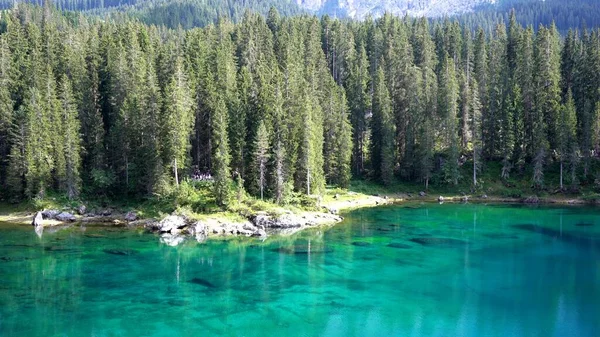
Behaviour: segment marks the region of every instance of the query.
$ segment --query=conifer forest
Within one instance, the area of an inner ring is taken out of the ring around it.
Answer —
[[[134,18],[109,20],[59,11],[51,6],[19,5],[0,14],[0,189],[4,199],[19,200],[41,197],[53,190],[75,199],[78,195],[149,196],[164,193],[188,178],[210,177],[217,203],[226,203],[233,190],[242,188],[250,195],[279,202],[292,192],[318,196],[329,185],[347,187],[352,179],[369,179],[387,186],[398,180],[422,184],[424,190],[432,185],[468,183],[476,190],[480,175],[490,163],[500,163],[500,180],[521,177],[540,190],[548,183],[547,170],[558,170],[560,189],[594,183],[600,147],[600,30],[591,28],[560,33],[554,24],[523,26],[513,13],[488,30],[456,20],[386,16],[358,21],[308,15],[286,17],[273,8],[265,15],[246,10],[235,23],[224,17],[201,28],[186,29],[149,25]]]

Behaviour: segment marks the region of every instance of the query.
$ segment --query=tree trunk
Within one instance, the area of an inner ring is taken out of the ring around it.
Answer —
[[[562,192],[563,188],[563,161],[561,158],[560,165],[560,189]]]
[[[477,147],[473,146],[473,184],[475,188],[477,185],[476,168],[476,148]]]
[[[177,159],[174,159],[174,173],[176,185],[178,188],[179,186],[178,174]]]

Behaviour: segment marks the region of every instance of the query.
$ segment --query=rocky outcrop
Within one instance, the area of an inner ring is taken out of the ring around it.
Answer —
[[[74,222],[76,219],[74,215],[70,213],[66,212],[62,212],[55,216],[55,220],[63,222]]]
[[[182,216],[175,215],[171,215],[158,222],[153,223],[149,224],[149,228],[154,231],[157,231],[161,233],[170,233],[177,230],[182,229],[188,225],[187,219]]]
[[[58,214],[62,213],[58,210],[44,210],[43,212],[42,210],[42,215],[45,220],[54,220]]]
[[[535,196],[530,196],[524,199],[523,202],[526,204],[539,204],[540,202],[540,201],[539,197]]]
[[[135,212],[131,211],[127,213],[126,212],[124,219],[124,220],[128,222],[132,222],[137,220],[137,214]]]

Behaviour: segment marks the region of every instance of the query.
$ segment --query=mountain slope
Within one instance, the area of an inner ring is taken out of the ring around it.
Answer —
[[[309,10],[338,17],[348,17],[360,19],[368,15],[371,15],[376,17],[380,16],[385,12],[390,12],[397,15],[403,15],[436,17],[447,15],[451,15],[473,11],[478,6],[489,4],[495,4],[498,0],[296,0],[297,4]]]

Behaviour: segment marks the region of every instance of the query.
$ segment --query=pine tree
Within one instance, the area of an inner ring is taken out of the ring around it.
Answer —
[[[376,175],[386,186],[392,183],[394,174],[396,153],[395,130],[395,125],[392,112],[392,104],[388,89],[385,82],[383,67],[381,65],[376,74],[373,101],[371,160]]]
[[[73,96],[71,83],[67,77],[63,76],[61,80],[59,93],[60,111],[64,133],[62,138],[61,151],[63,151],[65,160],[64,177],[61,189],[65,191],[68,197],[72,199],[78,196],[81,187],[80,168],[81,164],[80,153],[81,144],[80,133],[80,124],[76,105]]]
[[[569,163],[571,175],[571,182],[574,182],[575,178],[575,174],[578,158],[577,152],[578,150],[576,135],[576,112],[575,105],[571,91],[569,90],[567,94],[567,98],[565,104],[561,106],[558,122],[557,145],[557,152],[560,163],[560,188],[563,189],[563,166],[565,162]]]
[[[369,66],[366,49],[362,43],[358,48],[358,55],[350,74],[348,82],[347,93],[351,117],[351,121],[353,130],[353,140],[352,171],[355,176],[360,176],[364,170],[367,152],[368,124],[367,116],[370,110],[371,103],[371,99],[369,91]]]
[[[7,171],[8,157],[10,151],[9,136],[13,117],[13,102],[10,90],[13,86],[11,55],[5,37],[0,35],[0,159],[0,187],[5,186],[5,180]]]
[[[256,166],[258,174],[258,179],[257,183],[260,193],[260,197],[262,201],[264,198],[264,191],[266,186],[267,170],[267,164],[269,159],[268,155],[269,151],[269,136],[265,125],[263,121],[260,121],[255,141],[254,150],[255,148],[254,157],[254,166]]]
[[[456,78],[454,60],[447,55],[442,61],[439,77],[439,95],[438,112],[443,124],[444,133],[443,138],[446,145],[447,157],[443,167],[444,173],[444,180],[449,183],[456,185],[460,177],[458,164],[459,156],[459,142],[457,128],[458,122],[457,118],[458,102],[458,86]]]
[[[192,100],[183,67],[182,60],[178,58],[175,65],[173,74],[165,91],[163,102],[163,112],[161,122],[163,133],[162,151],[165,164],[172,169],[176,185],[179,185],[179,169],[185,166],[188,158],[190,146],[189,140],[192,133],[193,120],[192,115]]]
[[[26,181],[26,192],[29,197],[44,197],[46,192],[51,185],[52,171],[54,168],[54,161],[52,156],[53,148],[52,136],[48,126],[51,125],[49,112],[44,105],[44,99],[38,88],[31,88],[26,99],[24,104],[25,122],[26,127],[25,136],[25,149],[24,153],[26,165],[25,179]]]

